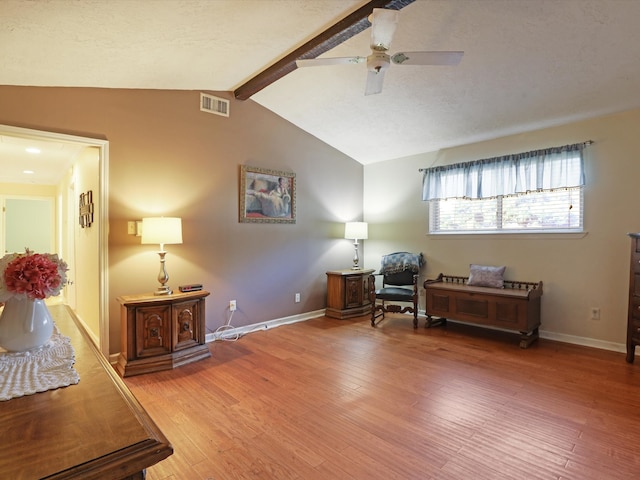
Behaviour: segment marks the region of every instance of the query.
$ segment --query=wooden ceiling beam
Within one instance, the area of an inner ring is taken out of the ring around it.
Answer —
[[[234,98],[241,100],[247,100],[254,94],[296,69],[296,60],[316,58],[323,53],[330,50],[348,39],[370,27],[368,17],[372,12],[373,8],[384,8],[398,11],[416,0],[375,0],[370,1],[311,40],[282,58],[249,80],[234,91]]]

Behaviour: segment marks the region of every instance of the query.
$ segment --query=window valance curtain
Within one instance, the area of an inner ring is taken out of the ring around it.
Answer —
[[[581,143],[504,156],[419,170],[423,173],[423,188],[422,197],[424,201],[452,198],[478,199],[521,194],[534,191],[540,191],[583,186],[585,182],[583,163],[583,148],[591,142]]]

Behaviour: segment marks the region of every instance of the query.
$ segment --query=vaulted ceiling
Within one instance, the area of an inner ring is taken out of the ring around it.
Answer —
[[[257,102],[364,165],[639,107],[640,63],[640,0],[416,0],[400,10],[400,17],[390,51],[459,50],[466,52],[458,67],[392,65],[386,74],[382,94],[365,96],[366,65],[358,64],[295,69],[246,100]],[[6,0],[0,1],[0,85],[14,85],[196,90],[233,92],[257,74],[368,2],[357,0],[121,0],[40,1]],[[370,28],[341,43],[322,56],[369,55]]]

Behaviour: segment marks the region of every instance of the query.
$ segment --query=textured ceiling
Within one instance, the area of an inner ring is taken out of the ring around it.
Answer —
[[[363,164],[411,155],[639,107],[640,63],[640,0],[418,0],[402,9],[391,52],[418,50],[462,50],[466,53],[458,67],[390,66],[381,95],[364,96],[366,65],[343,65],[297,69],[251,98],[257,102]],[[29,1],[1,0],[0,11],[0,84],[232,91],[266,67],[367,2],[363,1],[333,0],[173,0]],[[350,39],[323,56],[368,55],[370,29]]]

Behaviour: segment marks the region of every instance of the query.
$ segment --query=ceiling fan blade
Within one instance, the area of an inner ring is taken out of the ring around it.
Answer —
[[[354,64],[365,63],[368,57],[356,56],[353,57],[340,57],[326,58],[304,59],[300,59],[296,60],[297,67],[321,66],[328,65],[350,64]]]
[[[365,91],[365,95],[379,94],[382,90],[383,83],[385,70],[381,70],[379,71],[368,71],[367,80]]]
[[[386,9],[374,8],[369,20],[372,24],[371,41],[371,48],[374,50],[382,50],[387,51],[390,47],[391,43],[396,27],[398,19],[398,11]]]
[[[458,65],[465,53],[461,51],[423,51],[421,52],[399,52],[391,56],[391,60],[394,64],[407,65]]]

